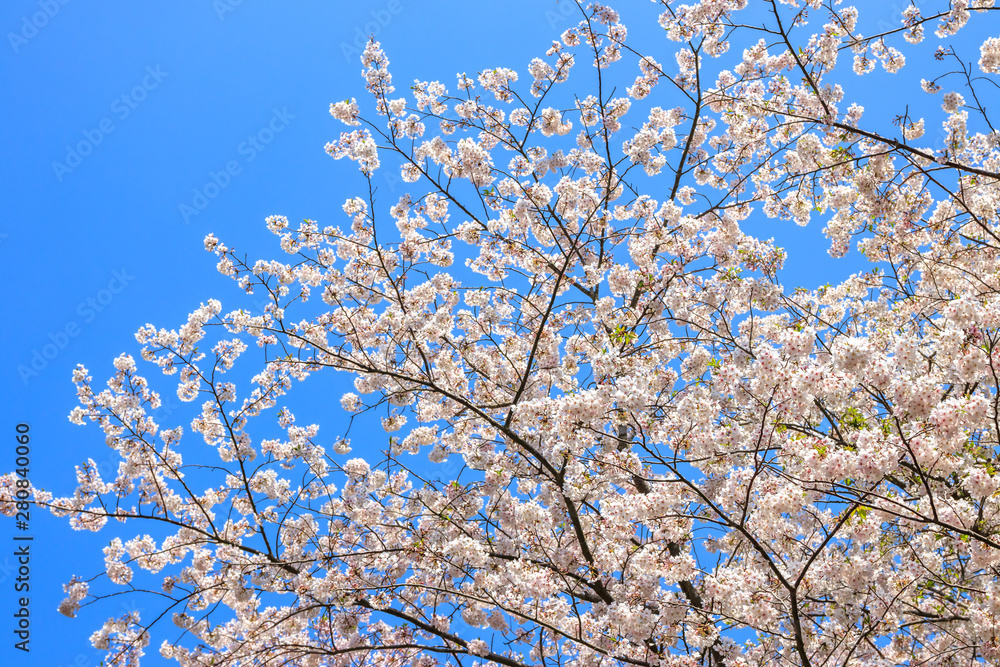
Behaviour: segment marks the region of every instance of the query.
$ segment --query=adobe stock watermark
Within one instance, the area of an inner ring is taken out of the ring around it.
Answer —
[[[23,383],[26,387],[34,377],[38,377],[47,367],[55,359],[69,346],[71,340],[82,333],[83,327],[94,321],[135,278],[126,267],[119,269],[112,271],[111,278],[104,287],[78,304],[75,310],[76,318],[69,320],[60,328],[48,334],[46,343],[31,350],[29,363],[18,365],[17,371]]]
[[[389,193],[394,193],[398,185],[406,185],[399,173],[399,169],[397,168],[390,167],[387,169],[382,169],[383,180],[389,189]]]
[[[390,0],[382,10],[372,10],[368,13],[373,17],[371,21],[366,22],[363,26],[355,25],[353,39],[351,43],[341,41],[339,47],[344,57],[346,62],[352,62],[352,58],[356,61],[361,55],[370,37],[375,37],[384,28],[389,25],[394,17],[403,11],[401,0]]]
[[[58,14],[62,5],[68,4],[69,0],[41,0],[38,4],[39,10],[28,16],[22,17],[21,29],[17,32],[7,32],[8,40],[14,52],[18,53],[21,47],[26,44],[38,34],[40,30],[47,26],[50,20]]]
[[[189,203],[179,203],[178,210],[185,224],[189,224],[192,217],[198,215],[207,208],[209,202],[217,197],[231,182],[234,177],[242,173],[243,166],[253,161],[275,139],[276,135],[282,132],[295,117],[284,106],[281,110],[273,109],[272,117],[267,124],[255,133],[249,136],[237,146],[236,151],[243,159],[231,159],[218,171],[209,171],[207,181],[200,187],[194,188],[192,197]]]
[[[83,138],[74,145],[66,145],[66,155],[63,162],[53,161],[51,165],[57,178],[61,183],[66,174],[70,173],[82,164],[83,160],[92,153],[96,147],[102,143],[106,136],[111,134],[117,127],[111,117],[105,117],[98,123],[96,128],[82,130]],[[114,99],[110,106],[110,110],[121,122],[128,118],[141,102],[146,100],[150,92],[157,88],[169,74],[161,70],[159,65],[146,67],[146,72],[140,83],[127,92]]]
[[[562,2],[557,4],[557,10],[546,10],[544,14],[550,28],[554,30],[561,27],[561,24],[575,14],[579,15],[579,9],[577,5],[571,2]]]
[[[227,14],[233,12],[238,6],[242,4],[243,0],[213,0],[213,7],[220,21],[224,21]]]

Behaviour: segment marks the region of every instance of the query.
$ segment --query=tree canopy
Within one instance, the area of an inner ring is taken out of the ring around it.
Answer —
[[[635,48],[612,5],[578,4],[575,23],[524,69],[490,68],[452,82],[421,81],[397,93],[383,45],[370,40],[361,57],[369,101],[338,100],[329,112],[348,127],[326,150],[356,163],[368,188],[342,204],[346,222],[267,218],[285,256],[272,260],[249,259],[232,239],[205,238],[221,272],[268,304],[263,313],[206,300],[178,330],[146,325],[136,335],[142,354],[118,356],[106,387],[78,366],[75,423],[95,422],[122,461],[113,479],[103,479],[93,461],[77,468],[78,488],[68,497],[32,487],[15,472],[0,478],[0,510],[13,516],[19,502],[47,506],[77,529],[100,531],[111,518],[125,525],[104,551],[106,572],[73,578],[60,612],[90,616],[109,595],[144,594],[160,602],[153,615],[112,617],[91,638],[113,664],[136,664],[155,636],[160,654],[184,666],[501,664],[506,666],[1000,665],[1000,397],[1000,138],[989,113],[1000,73],[1000,37],[978,37],[997,25],[992,0],[927,1],[909,5],[892,24],[864,37],[864,11],[832,0],[664,0],[634,12],[663,31],[654,53]],[[747,232],[751,220],[822,224],[832,257],[859,252],[871,265],[838,283],[789,288],[780,281],[789,250]],[[295,418],[295,397],[332,370],[351,374],[354,390],[328,402],[369,429],[351,443]],[[904,74],[907,56],[927,79],[902,79],[889,122],[871,115],[849,95],[871,77]],[[201,407],[189,425],[156,416],[164,390]],[[409,192],[386,201],[375,174],[391,168]],[[462,462],[444,478],[410,455]]]

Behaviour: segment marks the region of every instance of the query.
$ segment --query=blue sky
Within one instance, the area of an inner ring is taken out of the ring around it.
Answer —
[[[111,360],[123,351],[138,352],[132,333],[147,322],[175,329],[199,303],[213,297],[238,308],[238,289],[217,272],[201,241],[209,232],[253,256],[278,257],[281,253],[262,221],[272,213],[342,225],[342,201],[360,192],[364,183],[351,163],[333,161],[322,149],[343,127],[328,115],[329,103],[354,96],[366,106],[358,56],[366,35],[373,32],[386,48],[399,91],[415,78],[438,79],[453,88],[455,73],[509,65],[523,74],[527,63],[572,23],[569,2],[518,0],[494,3],[394,0],[280,3],[220,0],[192,3],[86,3],[81,0],[7,0],[0,9],[0,81],[5,92],[0,130],[5,157],[0,167],[6,213],[0,221],[0,254],[11,283],[2,296],[5,350],[1,370],[4,390],[0,426],[9,433],[0,455],[3,471],[12,468],[15,424],[31,424],[32,482],[57,493],[71,490],[74,464],[91,456],[101,464],[112,461],[97,429],[72,426],[65,417],[76,403],[70,373],[77,363],[86,364],[98,382],[111,374]],[[73,533],[62,519],[32,513],[31,654],[14,651],[10,642],[14,601],[10,522],[0,523],[0,660],[4,665],[95,666],[101,657],[86,640],[104,617],[122,612],[113,602],[72,621],[54,612],[69,576],[99,572],[108,535]],[[791,251],[789,284],[818,285],[857,269],[857,265],[827,263],[821,222],[804,229],[767,220],[752,232],[777,237]],[[632,31],[664,45],[655,25],[630,25]],[[392,198],[403,190],[383,174],[375,183]],[[876,20],[895,21],[900,10],[886,2]],[[145,665],[162,664],[153,641]]]

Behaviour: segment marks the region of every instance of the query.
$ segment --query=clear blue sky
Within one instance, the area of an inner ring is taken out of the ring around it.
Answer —
[[[212,297],[238,308],[238,292],[201,247],[208,232],[256,257],[281,256],[272,236],[262,226],[266,215],[277,214],[342,225],[342,201],[360,192],[362,182],[352,164],[332,160],[322,149],[343,127],[328,115],[329,103],[354,96],[365,106],[357,47],[373,31],[387,50],[398,90],[404,91],[414,78],[439,79],[453,89],[455,73],[506,65],[520,71],[573,21],[564,18],[569,2],[530,0],[483,3],[431,0],[315,1],[276,3],[222,0],[193,3],[89,3],[82,0],[7,0],[0,9],[0,78],[4,95],[0,173],[5,213],[0,222],[0,254],[9,282],[3,294],[2,428],[7,432],[0,454],[0,470],[13,469],[14,425],[24,421],[32,427],[32,481],[59,494],[72,489],[73,465],[90,456],[105,466],[113,460],[97,428],[71,426],[66,416],[76,403],[70,374],[77,362],[87,365],[98,383],[111,374],[111,360],[123,351],[138,353],[132,333],[146,322],[175,329],[200,302]],[[31,655],[12,650],[12,525],[0,522],[0,664],[54,667],[96,665],[100,658],[87,639],[105,617],[123,611],[112,602],[71,621],[55,612],[64,584],[72,574],[92,575],[102,569],[102,549],[112,533],[86,534],[71,531],[63,519],[32,513]],[[821,222],[801,231],[787,222],[759,234],[786,239],[794,267],[816,266],[809,257],[826,257]],[[794,284],[817,285],[832,278],[799,268]],[[655,25],[631,25],[630,29],[663,41]],[[144,664],[162,665],[156,638]],[[895,21],[899,11],[886,5],[878,19]],[[384,193],[403,191],[380,176]],[[635,3],[644,16],[652,16],[648,2]],[[622,69],[634,77],[634,64]]]

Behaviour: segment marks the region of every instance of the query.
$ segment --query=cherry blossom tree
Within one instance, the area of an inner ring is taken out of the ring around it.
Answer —
[[[406,95],[396,93],[385,50],[372,40],[361,58],[370,101],[340,100],[329,111],[349,127],[326,151],[357,163],[367,190],[343,203],[344,225],[266,219],[286,257],[254,261],[211,234],[204,241],[222,273],[269,305],[258,313],[208,300],[178,329],[141,328],[139,360],[123,353],[105,388],[78,366],[75,423],[96,422],[121,460],[115,479],[102,479],[93,460],[77,468],[78,488],[68,498],[32,488],[32,500],[88,531],[115,519],[125,526],[105,550],[106,572],[69,581],[60,611],[71,616],[115,594],[141,595],[153,615],[112,617],[91,639],[116,665],[136,662],[156,636],[161,654],[183,665],[664,665],[1000,665],[1000,398],[1000,139],[988,112],[1000,72],[1000,38],[968,39],[991,29],[993,0],[928,1],[909,5],[890,27],[864,37],[865,11],[886,11],[881,2],[853,8],[831,0],[662,0],[636,20],[659,21],[658,53],[638,52],[615,8],[580,4],[576,23],[524,70],[496,67],[446,83],[417,80]],[[780,282],[787,251],[744,231],[753,218],[824,225],[831,255],[861,254],[871,265],[836,285],[788,288]],[[362,457],[351,458],[349,441],[295,420],[295,398],[334,370],[351,374],[354,391],[329,400],[361,424],[380,425],[387,437],[363,434]],[[891,126],[846,98],[845,90],[893,73],[900,79]],[[189,425],[157,418],[161,390],[202,407]],[[381,169],[399,173],[411,191],[389,202],[376,197]],[[1,485],[4,512],[13,513],[20,480],[8,474]],[[461,462],[461,471],[439,480],[424,459]],[[906,78],[905,57],[920,62],[922,81]]]

